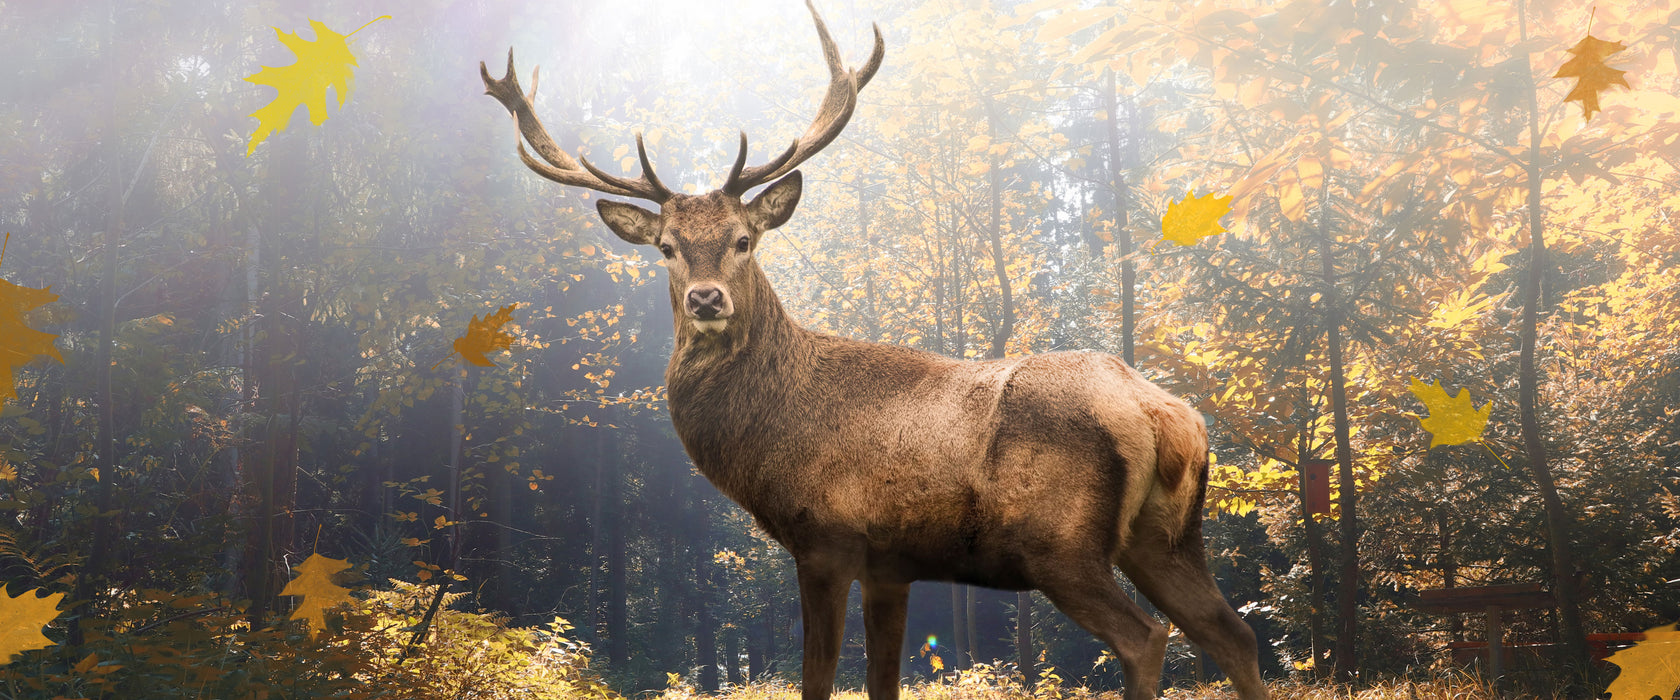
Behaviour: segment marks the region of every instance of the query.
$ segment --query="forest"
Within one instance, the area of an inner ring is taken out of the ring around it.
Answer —
[[[1680,687],[1680,5],[1672,0],[823,0],[550,0],[143,0],[0,3],[0,368],[0,698],[792,698],[800,693],[802,620],[793,559],[695,468],[673,428],[665,387],[676,301],[660,251],[615,237],[595,212],[600,193],[543,180],[522,163],[514,122],[485,88],[513,58],[542,123],[563,149],[623,178],[641,173],[638,138],[669,189],[698,196],[724,183],[743,131],[756,164],[810,125],[830,77],[810,14],[819,10],[847,67],[865,61],[877,27],[887,50],[841,136],[805,164],[798,211],[753,251],[789,315],[810,330],[974,360],[1082,350],[1114,354],[1203,414],[1212,446],[1201,530],[1218,587],[1258,637],[1261,668],[1275,698],[1671,698]],[[1040,595],[927,580],[911,587],[902,682],[914,699],[1115,697],[1126,682],[1111,651]],[[1160,691],[1175,698],[1231,697],[1223,672],[1173,626]],[[853,589],[835,688],[862,698],[865,627]]]

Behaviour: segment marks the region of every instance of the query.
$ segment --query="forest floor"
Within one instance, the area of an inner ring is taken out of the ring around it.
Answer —
[[[1268,684],[1272,700],[1489,700],[1516,695],[1496,695],[1474,676],[1457,675],[1428,681],[1398,680],[1357,688],[1325,682],[1317,683],[1278,681]],[[959,682],[922,683],[901,687],[901,700],[1119,700],[1121,693],[1117,691],[1096,692],[1084,688],[1044,685],[1032,689],[1009,683],[965,683]],[[697,693],[690,686],[667,689],[658,700],[798,700],[798,686],[777,683],[741,686],[710,694]],[[1228,684],[1217,683],[1193,687],[1168,689],[1161,694],[1162,700],[1226,700],[1235,696]],[[867,700],[867,694],[857,690],[835,692],[834,700]]]

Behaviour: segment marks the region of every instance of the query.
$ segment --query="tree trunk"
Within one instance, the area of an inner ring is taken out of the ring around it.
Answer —
[[[777,624],[775,593],[775,586],[772,581],[766,580],[763,587],[763,623],[762,627],[763,641],[763,663],[760,669],[752,673],[752,677],[756,680],[774,671],[776,657],[778,652],[778,642],[779,632]]]
[[[980,661],[979,650],[979,635],[977,634],[976,609],[977,588],[973,586],[964,586],[966,594],[966,602],[965,619],[967,627],[968,657],[966,667],[971,667]]]
[[[596,429],[593,433],[593,473],[589,520],[590,537],[586,599],[586,621],[589,641],[598,643],[602,638],[602,630],[605,620],[601,606],[600,594],[605,555],[603,551],[606,531],[603,504],[606,489],[604,469],[606,450],[604,442],[604,431]]]
[[[997,156],[988,152],[988,193],[989,207],[988,234],[992,258],[992,264],[1000,292],[1000,309],[998,321],[990,345],[989,358],[1003,358],[1006,353],[1007,342],[1012,334],[1016,315],[1013,299],[1011,282],[1007,274],[1007,265],[1001,241],[1001,174]],[[988,131],[995,140],[998,130],[996,124],[995,105],[988,100],[986,104]]]
[[[1325,564],[1323,552],[1322,534],[1318,523],[1308,507],[1306,480],[1302,477],[1299,481],[1302,506],[1303,524],[1309,563],[1310,610],[1309,631],[1313,665],[1311,675],[1316,676],[1322,675],[1327,646],[1324,639],[1324,594]],[[1302,426],[1296,458],[1302,469],[1308,460],[1312,459],[1311,434],[1311,421]]]
[[[746,677],[748,681],[755,682],[761,679],[765,671],[765,649],[767,645],[767,630],[761,629],[762,625],[756,625],[746,631],[747,657],[747,666]]]
[[[458,367],[453,370],[454,377],[450,387],[451,405],[449,416],[450,424],[450,444],[448,458],[447,518],[457,523],[449,528],[443,544],[436,549],[433,565],[441,569],[441,575],[436,576],[435,587],[431,600],[416,629],[401,655],[402,659],[410,658],[426,639],[453,579],[451,575],[458,567],[461,553],[460,500],[462,461],[468,422],[465,412],[465,384],[476,377],[476,371],[469,365],[464,368]]]
[[[1576,676],[1586,673],[1588,660],[1584,628],[1579,609],[1579,593],[1572,547],[1571,518],[1562,502],[1550,469],[1538,414],[1537,330],[1542,280],[1547,264],[1541,189],[1543,180],[1540,140],[1537,87],[1532,85],[1526,92],[1529,102],[1529,134],[1528,191],[1529,265],[1522,289],[1523,303],[1520,336],[1519,399],[1521,428],[1528,465],[1542,496],[1552,563],[1553,589],[1558,605],[1565,666]],[[1522,40],[1527,41],[1526,3],[1520,3],[1519,10]],[[1525,53],[1525,66],[1530,57]]]
[[[512,501],[514,497],[513,475],[499,465],[492,465],[489,476],[492,482],[491,495],[488,510],[491,522],[489,526],[492,531],[489,574],[493,587],[493,595],[489,606],[517,619],[521,607],[516,604],[514,593],[515,570],[512,565],[514,514]]]
[[[725,635],[725,656],[724,661],[726,673],[725,678],[728,684],[733,687],[739,687],[743,682],[739,660],[740,652],[741,633],[739,629],[729,629]]]
[[[1107,70],[1102,91],[1106,113],[1108,158],[1114,201],[1114,233],[1120,256],[1122,309],[1121,330],[1122,358],[1128,365],[1136,367],[1134,351],[1135,339],[1135,267],[1131,257],[1133,244],[1128,226],[1129,189],[1123,171],[1119,145],[1118,104],[1117,90],[1114,71]]]
[[[605,517],[607,528],[607,650],[609,663],[613,669],[623,669],[627,662],[628,648],[626,545],[625,508],[622,502],[621,477],[616,460],[608,461],[603,453],[606,470],[606,485],[605,506],[611,510]]]
[[[951,612],[953,633],[951,640],[952,657],[948,666],[954,669],[959,668],[964,668],[965,659],[968,658],[967,627],[964,620],[965,612],[963,601],[964,584],[950,583]]]
[[[97,435],[98,473],[94,487],[95,512],[92,517],[92,540],[89,556],[77,576],[77,583],[72,597],[80,606],[76,615],[70,618],[69,646],[78,648],[83,642],[82,618],[94,611],[92,602],[97,586],[109,573],[111,529],[109,521],[113,497],[112,482],[117,478],[116,447],[114,432],[114,402],[111,349],[114,342],[116,302],[115,284],[117,256],[124,224],[120,124],[122,119],[115,101],[116,89],[120,74],[114,73],[109,119],[106,131],[107,222],[102,242],[99,290],[99,339],[96,354],[96,388],[99,406]],[[107,39],[107,50],[114,50],[116,30],[113,26]]]
[[[876,294],[875,277],[872,266],[866,263],[864,271],[865,293],[864,327],[867,334],[866,340],[873,342],[881,341],[881,325],[878,300]],[[860,184],[857,188],[858,199],[856,213],[860,240],[864,241],[866,247],[866,260],[873,258],[876,242],[869,229],[869,221],[865,195],[866,189]]]
[[[1436,511],[1440,553],[1438,559],[1443,581],[1442,588],[1456,588],[1456,562],[1451,552],[1451,541],[1448,517],[1445,509]],[[1463,641],[1462,626],[1462,619],[1459,613],[1449,613],[1449,632],[1451,642]]]
[[[461,506],[461,489],[463,481],[463,466],[462,462],[464,439],[467,432],[467,422],[465,412],[466,375],[473,370],[468,364],[465,368],[456,368],[454,380],[450,389],[450,441],[448,471],[449,480],[447,493],[449,514],[448,518],[457,524],[448,529],[447,550],[449,554],[447,561],[441,564],[445,571],[458,568],[463,543],[460,523],[464,517]]]
[[[295,487],[295,441],[298,426],[297,391],[294,368],[298,352],[297,335],[285,320],[296,310],[282,305],[272,289],[262,311],[261,349],[258,354],[258,403],[261,407],[262,424],[250,453],[255,457],[254,468],[245,470],[257,497],[247,562],[247,590],[252,600],[246,615],[253,628],[266,625],[266,615],[275,601],[277,579],[282,573],[276,564],[291,549],[293,528],[291,511],[292,491]]]
[[[234,310],[224,316],[236,321],[238,331],[231,350],[231,366],[237,369],[237,393],[230,391],[224,396],[224,412],[237,432],[243,433],[245,421],[238,417],[251,414],[254,397],[254,375],[252,361],[253,324],[256,317],[254,305],[258,286],[258,273],[260,266],[260,229],[254,223],[244,226],[244,277],[241,295],[237,297]],[[219,470],[227,498],[227,516],[236,523],[246,514],[244,450],[240,441],[235,439],[220,459],[225,461],[224,469]],[[229,538],[223,543],[222,566],[229,576],[223,587],[223,593],[231,597],[244,588],[244,549],[236,538]],[[370,479],[376,487],[382,482],[376,479]],[[388,512],[382,508],[377,513]]]
[[[693,589],[697,618],[695,634],[696,646],[696,661],[699,667],[699,686],[703,692],[716,692],[719,688],[717,633],[713,612],[714,568],[711,553],[711,539],[709,531],[709,517],[704,496],[704,485],[693,480],[690,485],[692,495],[691,506],[693,515],[690,536],[694,538],[691,545],[696,583]]]
[[[279,415],[283,416],[282,429],[274,449],[276,459],[272,487],[275,499],[273,546],[277,561],[296,550],[296,495],[299,439],[301,424],[302,400],[298,372],[305,350],[302,344],[305,320],[308,316],[303,307],[301,298],[288,296],[279,299],[281,338],[277,345],[283,353],[279,359],[281,366],[276,370],[279,381],[276,394]]]
[[[1016,634],[1017,664],[1026,685],[1030,687],[1036,683],[1037,679],[1035,663],[1036,659],[1031,637],[1032,617],[1032,591],[1021,591],[1018,593]]]
[[[1343,323],[1343,311],[1337,287],[1334,244],[1329,228],[1328,193],[1332,173],[1326,168],[1321,193],[1318,222],[1321,248],[1321,271],[1325,288],[1327,342],[1330,367],[1330,388],[1333,414],[1336,458],[1338,464],[1341,540],[1338,608],[1339,630],[1335,647],[1335,677],[1338,682],[1350,682],[1357,670],[1357,599],[1359,590],[1357,500],[1347,407],[1343,351],[1340,328]]]

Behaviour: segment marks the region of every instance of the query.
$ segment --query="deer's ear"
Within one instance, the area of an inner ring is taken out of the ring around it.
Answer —
[[[792,215],[800,198],[802,190],[802,174],[796,170],[771,185],[746,205],[746,213],[755,232],[762,232],[777,228],[787,222]]]
[[[597,201],[597,209],[600,217],[617,236],[630,243],[641,245],[653,243],[657,232],[658,215],[635,205],[603,199]]]

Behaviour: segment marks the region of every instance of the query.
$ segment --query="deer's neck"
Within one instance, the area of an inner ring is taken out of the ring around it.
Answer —
[[[787,314],[761,271],[754,269],[746,303],[721,333],[700,334],[683,316],[673,300],[673,314],[678,318],[675,348],[666,373],[668,400],[675,429],[697,467],[726,493],[744,503],[746,496],[737,485],[753,478],[747,471],[762,463],[762,452],[788,429],[800,411],[801,396],[808,392],[816,351],[815,335],[797,325]]]

